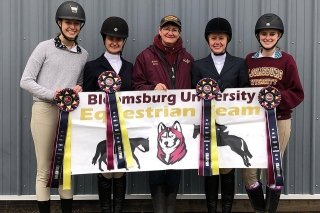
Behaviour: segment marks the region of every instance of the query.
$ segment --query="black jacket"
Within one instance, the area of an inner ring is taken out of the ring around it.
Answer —
[[[86,92],[90,92],[101,91],[101,90],[98,85],[97,81],[100,74],[105,71],[113,71],[112,67],[106,58],[103,55],[98,58],[94,60],[90,61],[85,64],[84,70],[83,87],[83,91]],[[122,82],[120,89],[122,91],[131,91],[132,89],[131,81],[133,64],[125,60],[121,57],[122,63],[122,65],[119,74],[120,77]]]
[[[249,82],[248,71],[244,59],[239,58],[231,55],[227,53],[225,62],[220,75],[216,69],[212,58],[210,54],[206,57],[196,61],[193,63],[192,72],[192,87],[195,88],[198,81],[204,78],[211,78],[215,80],[218,84],[222,92],[227,88],[234,88],[249,87],[250,83]]]

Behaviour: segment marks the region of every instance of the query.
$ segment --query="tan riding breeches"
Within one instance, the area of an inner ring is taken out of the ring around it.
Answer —
[[[114,178],[118,179],[116,178],[120,178],[125,174],[122,172],[118,172],[114,173],[101,173],[104,177],[108,179]]]
[[[288,120],[279,120],[277,121],[278,129],[279,139],[280,151],[282,157],[285,151],[285,150],[290,138],[291,126],[291,119],[286,119]],[[246,186],[248,187],[254,184],[258,181],[258,169],[243,169],[243,178]]]
[[[48,181],[52,155],[53,150],[53,146],[58,119],[58,110],[56,106],[52,104],[43,102],[34,102],[32,107],[31,130],[34,143],[37,163],[36,188],[37,201],[46,201],[50,199],[50,188],[46,187]],[[72,190],[62,190],[62,186],[61,184],[58,190],[61,198],[66,199],[70,199],[74,196]]]

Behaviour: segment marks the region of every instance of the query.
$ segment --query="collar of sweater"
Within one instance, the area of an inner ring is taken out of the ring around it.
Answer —
[[[62,42],[59,37],[58,35],[55,39],[54,37],[55,46],[60,49],[65,50],[76,53],[81,53],[82,51],[77,42],[75,40],[75,46],[70,49],[67,48]]]
[[[282,57],[282,54],[280,49],[278,48],[276,48],[276,49],[271,57],[271,58],[278,59]],[[256,52],[256,53],[252,55],[252,58],[260,58],[264,57],[262,54],[262,49],[260,49],[260,50]]]

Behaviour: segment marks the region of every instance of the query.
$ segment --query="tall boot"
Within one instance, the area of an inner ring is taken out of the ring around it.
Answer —
[[[72,207],[73,199],[62,199],[60,200],[61,204],[61,207],[62,213],[72,213]]]
[[[178,193],[179,185],[172,186],[168,186],[167,184],[166,189],[166,213],[173,213],[175,212],[175,208],[177,193]]]
[[[40,213],[50,213],[50,200],[46,201],[37,201],[39,212]]]
[[[276,213],[276,212],[278,205],[281,194],[281,189],[273,189],[266,186],[266,212],[271,213]]]
[[[150,186],[152,201],[153,205],[154,213],[166,213],[166,208],[165,191],[165,185],[163,185],[151,184]]]
[[[220,175],[221,179],[221,193],[222,209],[222,213],[231,213],[233,201],[234,200],[235,180],[234,174],[235,170],[234,169],[227,174],[222,174]]]
[[[122,177],[118,178],[113,178],[113,212],[116,213],[121,213],[122,211],[123,204],[125,199],[126,185],[126,177],[125,173]]]
[[[207,205],[208,213],[216,213],[217,211],[218,194],[219,184],[219,175],[215,175],[213,176],[206,176],[205,179],[205,192]]]
[[[248,189],[246,188],[247,193],[249,197],[251,204],[255,211],[259,213],[259,212],[263,213],[265,209],[265,204],[263,192],[262,185],[259,181],[259,186],[255,187],[256,188]]]
[[[102,213],[111,213],[111,193],[112,179],[108,179],[103,176],[102,174],[98,174],[98,192],[100,204],[101,210]]]

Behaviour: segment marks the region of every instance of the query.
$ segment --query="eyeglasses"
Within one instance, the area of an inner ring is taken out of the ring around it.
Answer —
[[[180,32],[179,29],[175,28],[171,28],[165,27],[160,30],[164,31],[164,33],[167,33],[172,32],[174,34],[178,34]]]

